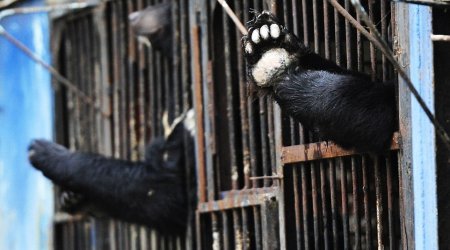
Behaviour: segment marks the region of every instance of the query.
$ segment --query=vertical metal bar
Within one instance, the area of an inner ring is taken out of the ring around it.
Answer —
[[[302,0],[302,8],[303,26],[303,37],[305,46],[309,46],[309,42],[308,27],[308,15],[307,4],[307,0]]]
[[[380,10],[381,20],[381,35],[384,41],[385,40],[386,42],[387,34],[387,21],[390,19],[387,19],[386,8],[386,0],[381,0],[380,2],[380,6],[381,12]],[[387,67],[387,62],[385,57],[383,53],[382,55],[382,80],[385,81],[387,80],[387,76],[388,72]]]
[[[243,237],[242,239],[243,234],[241,224],[239,217],[239,213],[237,209],[233,209],[232,212],[233,222],[234,238],[235,244],[234,249],[242,249],[243,247]]]
[[[139,120],[136,120],[137,116],[135,113],[136,109],[135,88],[136,84],[136,63],[137,59],[136,50],[136,43],[130,27],[129,25],[126,25],[126,39],[124,39],[124,43],[128,49],[127,52],[127,66],[126,70],[127,74],[128,97],[128,105],[127,109],[128,117],[128,125],[127,127],[129,132],[128,136],[129,142],[128,146],[130,147],[132,160],[137,160],[139,155],[138,150],[136,129],[137,121]],[[124,9],[125,15],[121,15],[122,17],[134,10],[133,1],[128,1]]]
[[[179,20],[180,18],[179,9],[179,5],[176,1],[172,1],[171,7],[172,29],[172,34],[173,38],[172,45],[172,59],[170,60],[166,58],[171,65],[170,66],[171,70],[166,73],[172,72],[170,79],[170,82],[172,86],[172,90],[168,90],[173,96],[173,111],[175,116],[179,116],[181,108],[180,101],[180,90],[179,92],[180,81],[179,83],[181,69],[180,68],[180,24]]]
[[[269,175],[273,175],[273,174],[277,173],[277,164],[276,155],[278,151],[276,151],[275,146],[275,138],[281,138],[281,131],[279,137],[276,137],[274,130],[275,128],[274,120],[278,118],[274,116],[274,104],[272,100],[268,99],[267,108],[267,112],[268,122],[267,120],[268,127],[268,131],[267,135],[269,144],[269,148],[270,164],[271,166]],[[281,150],[281,144],[280,146],[280,150]],[[279,120],[276,121],[279,123]]]
[[[345,26],[346,44],[346,66],[348,69],[352,69],[352,64],[353,66],[352,60],[352,56],[351,51],[352,53],[351,34],[350,24],[349,22],[346,18],[345,20]],[[345,9],[350,12],[350,6],[349,1],[351,0],[345,0]]]
[[[330,191],[331,208],[332,224],[333,247],[334,250],[340,249],[339,239],[338,232],[338,213],[337,198],[338,198],[336,194],[337,187],[336,182],[336,166],[334,160],[328,160],[329,166]]]
[[[302,164],[300,167],[301,173],[302,193],[303,224],[304,240],[304,245],[306,250],[310,249],[310,239],[309,232],[310,234],[309,224],[308,220],[310,215],[308,205],[309,204],[308,200],[308,196],[307,179],[305,171],[306,166]]]
[[[310,162],[311,180],[312,201],[313,213],[313,219],[314,239],[314,243],[315,249],[320,249],[321,247],[319,233],[319,225],[320,209],[318,203],[318,190],[317,179],[316,168],[316,164],[312,162],[311,164]]]
[[[376,53],[374,45],[371,42],[370,44],[370,49],[371,67],[371,72],[372,80],[375,80],[376,78]],[[373,3],[374,4],[373,0],[368,0],[368,6],[369,16],[372,21],[374,17]]]
[[[222,219],[222,228],[223,248],[224,250],[228,250],[232,249],[231,246],[230,232],[228,220],[228,216],[227,211],[221,211]]]
[[[335,8],[334,10],[334,23],[335,39],[334,39],[336,50],[335,49],[336,57],[335,55],[337,65],[341,65],[341,47],[340,42],[341,44],[340,37],[340,32],[339,17],[339,13]]]
[[[328,194],[327,181],[326,172],[326,168],[323,161],[320,161],[319,165],[320,169],[320,181],[321,185],[320,188],[321,192],[322,216],[323,234],[323,238],[324,242],[323,247],[326,250],[330,249],[331,248],[329,240],[330,240],[329,231],[330,226],[329,223],[328,219],[329,204]]]
[[[329,14],[328,2],[327,0],[323,0],[323,10],[324,16],[323,14],[324,30],[324,39],[325,57],[326,59],[330,59],[330,40],[329,27],[330,29]]]
[[[302,248],[301,219],[302,218],[300,204],[301,202],[298,185],[299,185],[298,174],[298,166],[294,166],[293,169],[293,183],[294,199],[295,219],[296,231],[296,235],[297,249],[301,249]]]
[[[263,238],[262,247],[263,250],[275,250],[280,249],[279,238],[279,227],[278,214],[279,210],[278,205],[278,201],[271,199],[267,199],[261,207],[262,221],[261,219],[262,227],[262,240]]]
[[[319,42],[319,35],[318,16],[318,10],[317,1],[319,0],[314,0],[312,1],[313,9],[313,18],[314,36],[314,51],[317,53],[319,53],[320,49]]]
[[[360,205],[359,198],[359,189],[358,180],[359,178],[357,170],[356,161],[355,157],[352,157],[351,160],[352,183],[353,189],[353,214],[354,218],[353,222],[355,230],[354,229],[355,235],[355,242],[354,249],[361,249],[361,241],[360,224],[359,203]]]
[[[268,176],[270,175],[269,170],[269,156],[267,139],[267,109],[266,111],[267,105],[266,107],[267,102],[272,100],[266,100],[269,99],[265,96],[263,96],[259,98],[260,131],[261,145],[262,162],[263,174],[264,176]],[[264,187],[266,187],[270,185],[270,180],[268,179],[264,179]]]
[[[370,183],[368,179],[369,174],[368,172],[368,168],[366,158],[366,156],[362,156],[362,165],[363,185],[364,207],[365,229],[365,231],[366,249],[371,250],[373,245],[372,240],[372,228],[371,224],[370,207],[370,196],[369,198],[370,190]]]
[[[344,249],[348,249],[350,248],[349,241],[349,223],[348,212],[347,191],[347,187],[346,168],[342,158],[338,158],[338,162],[341,169],[340,182],[341,180],[341,195],[342,211],[343,235]]]
[[[395,240],[394,238],[396,237],[394,229],[393,212],[393,203],[392,176],[392,172],[393,170],[391,164],[391,159],[388,155],[385,159],[386,163],[386,173],[387,195],[388,224],[389,242],[389,249],[391,250],[395,249]]]
[[[242,218],[242,249],[245,250],[252,249],[250,237],[250,231],[248,223],[248,215],[247,208],[244,207],[240,209],[240,210]]]
[[[356,36],[357,50],[357,70],[361,72],[363,71],[364,64],[363,57],[364,53],[363,48],[363,42],[360,31],[358,29],[357,32]],[[357,20],[359,23],[361,22],[360,17],[357,13]]]
[[[384,245],[384,241],[383,236],[384,232],[383,221],[382,215],[383,217],[383,202],[381,190],[381,184],[380,167],[379,160],[377,156],[371,156],[373,157],[374,165],[375,187],[376,197],[376,211],[377,233],[377,243],[378,247],[376,247],[380,250],[383,249]]]
[[[250,157],[251,159],[249,144],[249,124],[247,108],[248,96],[246,92],[246,85],[245,64],[242,57],[238,56],[242,54],[242,49],[240,45],[241,35],[238,29],[235,29],[236,43],[237,62],[239,89],[239,96],[240,100],[239,104],[241,124],[242,149],[243,161],[244,186],[249,189],[250,185]],[[248,8],[248,1],[243,1],[243,9],[241,9],[240,0],[235,0],[235,11],[238,16],[242,18],[244,16],[242,12],[247,12]]]
[[[231,59],[230,36],[229,19],[225,11],[223,11],[222,14],[223,31],[224,35],[223,37],[224,51],[224,66],[226,82],[227,102],[227,109],[228,131],[229,145],[230,143],[229,153],[231,168],[231,177],[232,189],[238,189],[239,174],[238,171],[236,152],[236,146],[235,117],[233,103],[234,103],[233,84],[232,72],[231,65]]]
[[[261,233],[261,214],[259,209],[261,208],[254,206],[253,209],[253,215],[255,231],[255,249],[257,250],[261,250],[262,248],[262,243],[263,239]]]

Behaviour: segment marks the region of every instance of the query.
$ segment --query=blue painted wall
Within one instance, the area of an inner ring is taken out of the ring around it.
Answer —
[[[0,250],[23,250],[48,249],[50,245],[51,227],[51,222],[53,211],[53,196],[51,183],[29,165],[27,158],[27,146],[32,138],[52,138],[53,111],[52,102],[52,93],[49,73],[31,60],[13,45],[0,35]],[[17,15],[6,18],[0,23],[3,27],[48,63],[50,62],[49,41],[49,26],[47,14],[35,14],[31,15]],[[26,1],[24,5],[38,5],[44,1]]]

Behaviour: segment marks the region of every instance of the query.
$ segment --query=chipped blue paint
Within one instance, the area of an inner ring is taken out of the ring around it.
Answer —
[[[416,249],[424,249],[431,250],[438,249],[437,226],[437,200],[436,177],[435,131],[433,126],[415,99],[411,97],[412,102],[411,104],[412,150],[414,201],[414,219],[415,241]],[[410,77],[415,86],[431,111],[434,112],[434,99],[433,50],[431,38],[432,28],[431,7],[409,4],[410,42]]]
[[[0,250],[40,250],[49,249],[50,245],[53,208],[53,199],[51,183],[44,178],[42,174],[32,168],[27,161],[27,146],[32,138],[52,138],[52,95],[49,73],[31,60],[7,40],[0,36]],[[34,14],[32,15],[17,15],[3,19],[1,24],[12,34],[47,62],[50,62],[48,18],[46,14]],[[42,4],[43,0],[37,1],[24,1],[26,6]]]

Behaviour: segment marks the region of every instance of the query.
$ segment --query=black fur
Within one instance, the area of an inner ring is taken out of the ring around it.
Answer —
[[[249,42],[253,49],[252,53],[245,52],[245,56],[252,88],[261,93],[268,92],[279,103],[280,107],[295,119],[311,129],[317,130],[323,139],[331,140],[345,148],[352,148],[362,152],[385,152],[389,147],[395,127],[395,92],[393,83],[373,82],[368,75],[343,69],[331,61],[325,59],[314,53],[303,45],[296,36],[290,33],[281,26],[281,35],[275,39],[270,38],[255,44],[251,38],[252,32],[264,25],[278,24],[276,18],[266,11],[256,17],[248,24],[249,35],[243,37],[243,47]],[[251,72],[263,54],[273,48],[283,48],[288,52],[292,59],[288,66],[270,79],[270,84],[262,86],[257,86]]]
[[[172,50],[173,44],[172,45],[173,34],[172,30],[171,3],[161,3],[159,4],[151,5],[140,11],[134,12],[129,15],[129,22],[131,27],[137,36],[143,36],[148,38],[153,48],[160,50],[166,55],[169,56],[172,54]]]
[[[134,162],[110,158],[95,154],[72,152],[60,145],[44,140],[34,140],[29,147],[30,161],[34,167],[42,171],[44,175],[63,188],[72,191],[64,194],[63,203],[69,206],[72,212],[87,206],[94,210],[94,214],[103,214],[127,221],[147,225],[167,234],[178,234],[184,232],[187,219],[188,198],[186,190],[184,148],[193,149],[191,137],[181,121],[167,138],[155,138],[147,148],[145,161]],[[193,162],[188,162],[189,167],[193,167]],[[184,138],[189,138],[188,142],[184,142]]]

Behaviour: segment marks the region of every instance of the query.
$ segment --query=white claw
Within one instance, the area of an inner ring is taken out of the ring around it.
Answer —
[[[279,25],[275,24],[271,24],[270,27],[270,33],[271,37],[275,39],[279,37],[280,35],[280,29]]]
[[[252,54],[253,52],[253,48],[251,44],[252,43],[247,42],[245,45],[245,52],[248,54]]]
[[[265,40],[267,40],[269,37],[269,32],[270,34],[269,27],[267,25],[263,25],[260,29],[260,36]]]
[[[260,41],[260,36],[259,31],[260,30],[256,29],[252,32],[251,39],[254,42],[252,43],[258,44]]]

